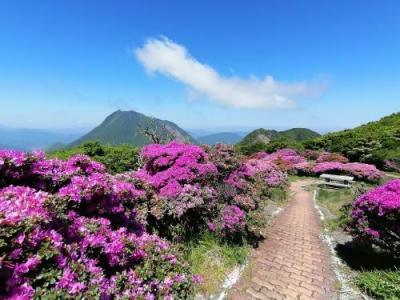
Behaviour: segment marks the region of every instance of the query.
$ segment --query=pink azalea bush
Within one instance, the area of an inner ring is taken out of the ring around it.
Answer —
[[[0,299],[26,299],[39,298],[70,299],[84,298],[91,299],[154,299],[158,298],[169,299],[190,298],[194,291],[194,283],[200,280],[191,274],[188,266],[181,258],[179,252],[165,240],[154,234],[148,233],[147,217],[148,187],[127,175],[112,176],[106,173],[103,166],[82,155],[74,156],[67,161],[53,160],[46,160],[42,152],[28,153],[12,151],[0,151],[0,258],[0,278],[3,283],[0,287]],[[189,208],[183,205],[182,211]],[[194,197],[203,198],[195,193]],[[191,194],[190,188],[186,193]]]
[[[369,242],[389,251],[393,252],[396,256],[400,256],[400,180],[396,179],[375,188],[362,195],[353,203],[352,212],[352,222],[350,230],[357,239]]]
[[[292,169],[291,172],[292,173],[293,173],[300,176],[311,176],[315,174],[313,170],[315,163],[311,162],[303,162],[295,164],[294,164]]]
[[[264,152],[256,153],[253,160],[260,161],[270,161],[282,171],[290,174],[310,176],[316,176],[325,173],[329,173],[354,176],[357,179],[372,182],[376,182],[382,179],[384,175],[384,173],[377,169],[375,165],[363,163],[352,162],[350,163],[347,158],[340,154],[325,152],[320,153],[308,150],[301,153],[291,149],[282,149],[270,154]]]
[[[304,157],[299,154],[296,150],[290,149],[282,149],[268,155],[267,158],[270,160],[275,161],[279,159],[286,161],[292,164],[296,164],[305,162],[306,160]]]
[[[305,159],[314,161],[317,160],[320,155],[320,152],[315,150],[305,150],[301,152],[301,154]]]
[[[266,157],[267,158],[256,159],[258,158],[251,159],[242,164],[238,169],[232,172],[226,180],[226,183],[240,190],[246,189],[251,182],[258,176],[263,180],[266,186],[273,187],[283,186],[286,182],[287,177],[286,173],[282,172],[277,166]]]
[[[346,163],[350,161],[344,156],[338,153],[323,152],[321,153],[320,153],[316,160],[317,163],[328,162],[337,162]]]
[[[204,182],[208,177],[216,174],[217,170],[216,166],[208,160],[208,156],[204,150],[198,146],[173,142],[167,145],[154,144],[143,147],[141,155],[145,162],[144,168],[136,173],[137,176],[151,183],[159,192],[161,196],[172,197],[178,195],[182,190],[184,184],[199,182]]]
[[[197,146],[173,142],[167,145],[149,145],[144,147],[142,151],[142,157],[145,163],[143,169],[129,175],[133,178],[139,179],[153,188],[152,200],[148,201],[148,225],[155,231],[174,240],[181,240],[186,238],[191,238],[198,233],[208,229],[212,231],[217,235],[227,239],[239,239],[246,238],[251,235],[246,225],[250,217],[249,211],[261,211],[259,202],[251,199],[238,204],[237,199],[247,194],[256,198],[255,177],[263,177],[263,187],[283,185],[286,179],[285,174],[279,171],[276,166],[271,163],[265,163],[265,166],[259,166],[257,160],[251,160],[245,163],[240,163],[231,146],[219,145],[213,148],[202,148]],[[242,212],[239,219],[232,216],[232,221],[238,220],[238,226],[229,225],[225,222],[229,213],[233,214],[238,211]],[[243,181],[246,187],[238,187]],[[234,211],[232,207],[239,209]]]
[[[383,178],[384,174],[373,165],[369,164],[361,163],[352,163],[330,162],[321,162],[323,163],[318,163],[314,166],[312,170],[315,174],[330,173],[339,174],[343,174],[353,176],[358,179],[364,180],[372,182],[378,181]]]
[[[384,169],[389,171],[393,171],[400,172],[400,161],[399,159],[397,160],[385,160],[384,163]]]
[[[40,189],[55,191],[61,186],[70,180],[74,175],[88,175],[94,173],[105,173],[105,167],[100,163],[91,160],[88,156],[80,154],[74,155],[68,161],[64,161],[57,159],[45,159],[45,153],[41,151],[36,151],[31,153],[9,150],[0,150],[0,185],[28,183],[32,186],[36,187]]]
[[[219,180],[222,180],[228,176],[231,172],[239,167],[241,162],[240,158],[234,151],[233,145],[218,144],[213,147],[206,146],[205,149],[208,155],[209,160],[215,165],[218,171],[217,175]]]
[[[245,217],[246,221],[245,226],[245,230],[253,239],[257,240],[263,236],[263,229],[265,225],[265,216],[263,216],[263,208],[265,203],[264,199],[271,199],[271,191],[274,189],[280,189],[284,190],[287,182],[287,174],[278,167],[270,158],[268,154],[260,153],[253,157],[243,162],[227,176],[224,181],[226,185],[225,189],[220,193],[229,196],[225,203],[230,204],[224,206],[218,218],[220,223],[213,224],[216,229],[220,229],[223,235],[227,236],[231,235],[235,230],[238,232],[242,231],[243,223],[238,221],[238,226],[227,226],[226,215],[232,214],[232,217],[227,219],[237,220]]]
[[[76,155],[66,160],[46,159],[43,152],[27,153],[0,149],[0,278],[4,284],[0,286],[0,299],[52,298],[57,299],[185,299],[193,297],[195,284],[201,279],[191,274],[178,249],[171,243],[209,230],[221,239],[236,241],[258,239],[265,223],[263,211],[263,200],[272,188],[285,188],[287,175],[277,164],[283,161],[291,165],[302,164],[305,160],[300,157],[297,152],[286,149],[277,154],[265,155],[246,160],[236,155],[232,147],[224,145],[204,149],[198,146],[173,142],[166,145],[150,145],[143,147],[141,155],[144,165],[140,170],[122,174],[108,175],[104,166],[83,155]]]

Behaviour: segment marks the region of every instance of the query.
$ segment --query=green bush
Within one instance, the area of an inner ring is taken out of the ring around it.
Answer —
[[[48,152],[48,157],[51,158],[57,157],[57,158],[65,160],[76,154],[84,154],[90,156],[94,160],[103,163],[106,167],[108,172],[114,174],[121,173],[132,170],[136,170],[140,166],[139,149],[138,147],[126,144],[114,145],[103,145],[96,141],[90,141],[73,148],[69,148],[61,150],[56,150]]]
[[[342,153],[352,161],[355,161],[374,164],[379,168],[383,168],[385,160],[400,160],[400,113],[396,113],[389,116],[385,117],[378,121],[368,123],[350,130],[345,130],[324,135],[324,136],[302,142],[305,148],[313,150],[325,150],[325,151]]]

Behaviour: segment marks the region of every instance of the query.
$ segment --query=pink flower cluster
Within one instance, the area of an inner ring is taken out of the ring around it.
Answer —
[[[261,152],[256,154],[256,159],[264,160],[273,162],[281,170],[289,173],[293,173],[299,175],[308,175],[306,176],[318,175],[326,172],[330,173],[350,175],[359,179],[373,182],[378,181],[385,175],[373,165],[362,163],[349,163],[347,158],[340,154],[326,152],[318,153],[314,151],[304,151],[305,158],[296,151],[291,149],[282,149],[270,154]],[[317,158],[316,161],[306,159],[307,156],[311,159]]]
[[[389,171],[393,171],[400,172],[400,161],[390,160],[385,160],[384,163],[384,169]]]
[[[362,195],[353,203],[352,214],[353,221],[350,230],[357,238],[364,239],[385,249],[394,252],[398,257],[400,253],[400,180],[396,179],[378,187],[373,189]]]
[[[273,161],[280,160],[282,160],[292,164],[296,164],[305,162],[306,160],[303,156],[299,155],[297,151],[292,149],[282,149],[268,155],[266,158]]]
[[[0,150],[0,185],[15,184],[23,183],[29,181],[31,185],[37,188],[55,191],[59,187],[69,180],[72,176],[79,175],[86,175],[94,173],[105,173],[105,166],[100,163],[91,160],[88,156],[80,154],[72,156],[69,160],[65,161],[57,159],[45,159],[45,153],[41,151],[36,151],[32,153],[28,153],[10,150]]]
[[[221,221],[221,223],[224,230],[231,232],[235,232],[243,230],[244,227],[246,223],[245,219],[246,217],[246,213],[237,206],[233,205],[229,205],[223,208],[220,215]]]
[[[381,171],[377,169],[374,165],[361,163],[352,163],[330,162],[321,162],[323,163],[318,163],[313,167],[312,171],[317,174],[328,172],[332,173],[345,174],[353,176],[359,179],[370,181],[372,182],[380,180],[384,175]]]
[[[156,199],[153,203],[150,212],[156,220],[157,230],[171,235],[173,239],[177,238],[173,233],[175,229],[181,235],[191,235],[206,228],[227,239],[240,236],[245,238],[249,233],[246,226],[248,220],[247,213],[260,210],[257,193],[269,187],[282,186],[286,181],[286,174],[280,170],[274,163],[265,159],[253,159],[240,163],[231,146],[218,145],[214,148],[208,148],[204,149],[194,145],[180,144],[175,142],[165,145],[149,145],[143,148],[142,157],[145,162],[144,168],[131,175],[147,182],[155,189]],[[262,182],[261,187],[254,183],[261,178]]]
[[[257,159],[258,158],[250,159],[244,163],[236,170],[232,172],[226,180],[226,183],[238,189],[246,189],[248,185],[248,182],[253,180],[256,176],[260,176],[265,182],[266,186],[273,187],[283,186],[286,182],[287,177],[286,173],[282,172],[268,157]]]
[[[4,281],[0,288],[0,299],[64,298],[139,299],[155,299],[190,298],[193,293],[193,283],[198,281],[198,277],[192,277],[187,265],[180,259],[179,254],[163,239],[146,231],[146,215],[148,208],[147,190],[143,189],[145,185],[128,175],[112,176],[106,173],[104,166],[82,155],[75,156],[66,161],[54,159],[46,160],[42,152],[30,153],[11,151],[0,151],[0,277]],[[214,195],[212,190],[183,188],[184,192],[200,201],[204,201],[206,194],[212,199]],[[192,208],[191,205],[180,208],[182,212]]]
[[[24,221],[29,220],[34,223],[37,220],[49,220],[49,214],[43,206],[49,195],[48,193],[41,191],[37,191],[34,189],[28,187],[18,186],[12,186],[12,185],[0,190],[0,212],[2,216],[0,219],[0,226],[10,224],[18,224]]]
[[[168,211],[169,214],[173,215],[179,219],[190,210],[202,210],[202,208],[206,208],[210,210],[215,209],[217,202],[217,196],[216,192],[213,188],[206,186],[202,187],[198,184],[193,185],[185,184],[182,189],[181,193],[177,196],[167,201]]]
[[[324,152],[320,153],[316,161],[317,163],[328,162],[335,162],[348,163],[349,161],[346,157],[338,153],[337,153]]]
[[[217,169],[214,164],[209,161],[206,152],[200,147],[195,145],[183,144],[174,142],[167,145],[152,144],[144,147],[141,154],[145,162],[144,168],[136,173],[136,176],[151,183],[159,192],[161,196],[170,197],[177,196],[182,190],[184,184],[188,184],[205,181],[208,176],[216,175]]]

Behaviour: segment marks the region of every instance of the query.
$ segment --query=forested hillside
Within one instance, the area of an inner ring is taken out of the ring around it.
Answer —
[[[237,151],[246,154],[250,154],[255,153],[261,151],[272,152],[278,149],[289,148],[293,148],[297,149],[302,148],[301,142],[305,140],[315,138],[320,136],[320,134],[316,132],[306,128],[294,128],[284,131],[268,130],[261,128],[253,131],[243,138],[243,139],[236,147]]]
[[[322,149],[327,151],[343,153],[349,160],[373,163],[383,168],[384,164],[396,163],[400,163],[400,113],[395,113],[374,122],[370,122],[364,125],[355,128],[327,134],[315,139],[309,140],[304,142],[305,148],[309,149],[318,150]]]

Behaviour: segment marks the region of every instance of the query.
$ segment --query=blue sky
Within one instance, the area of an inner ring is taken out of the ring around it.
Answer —
[[[400,110],[400,1],[121,1],[17,1],[2,0],[0,6],[0,125],[40,128],[75,128],[95,126],[116,109],[133,109],[146,114],[173,121],[185,128],[228,130],[232,129],[309,127],[321,131],[351,127]]]

